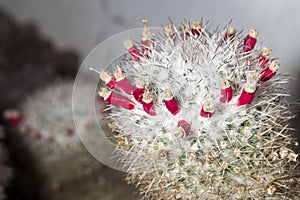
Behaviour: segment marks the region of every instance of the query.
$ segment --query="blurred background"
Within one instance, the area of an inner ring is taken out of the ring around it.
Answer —
[[[169,23],[169,16],[177,26],[187,20],[199,20],[203,18],[210,21],[208,28],[212,29],[218,26],[223,27],[233,18],[232,24],[247,33],[250,28],[256,28],[259,32],[259,41],[261,45],[273,48],[272,57],[279,57],[281,65],[280,72],[290,74],[295,79],[286,86],[294,96],[288,100],[293,104],[292,109],[294,114],[298,114],[299,110],[295,103],[300,95],[300,39],[299,35],[300,27],[300,0],[254,0],[250,1],[234,0],[221,1],[217,0],[191,0],[187,1],[173,0],[155,0],[149,1],[139,0],[0,0],[0,87],[1,91],[0,106],[1,117],[0,146],[0,199],[79,199],[136,199],[136,191],[125,183],[124,179],[125,175],[104,166],[99,163],[85,151],[73,130],[73,125],[64,126],[60,129],[50,130],[44,124],[56,126],[55,121],[38,121],[51,110],[53,104],[48,103],[47,98],[55,98],[48,94],[55,91],[62,91],[54,97],[63,102],[70,100],[60,93],[67,93],[72,90],[71,84],[82,61],[89,52],[99,43],[114,34],[133,28],[142,27],[141,19],[147,19],[149,26],[158,27]],[[59,117],[69,119],[69,107]],[[299,130],[299,118],[292,123]],[[56,138],[59,142],[51,143]],[[18,110],[8,110],[13,108]]]

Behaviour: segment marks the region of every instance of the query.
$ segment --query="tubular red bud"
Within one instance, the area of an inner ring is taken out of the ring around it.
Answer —
[[[154,46],[154,44],[152,40],[148,39],[142,38],[141,42],[142,46],[142,50],[144,55],[147,56],[152,53],[152,50],[151,50]]]
[[[114,93],[110,91],[103,87],[99,93],[99,95],[109,104],[117,107],[121,107],[130,110],[134,109],[135,105],[130,99],[121,95]]]
[[[116,69],[115,74],[117,86],[122,89],[125,93],[129,94],[133,94],[133,88],[129,81],[126,78],[123,74],[119,66],[116,66]]]
[[[194,21],[192,25],[191,33],[195,36],[199,36],[201,32],[202,24],[200,22],[196,21]]]
[[[222,103],[226,103],[230,101],[232,98],[232,88],[228,80],[224,79],[226,80],[222,81],[221,85],[222,85],[221,93],[221,97],[220,100]]]
[[[279,65],[277,61],[272,61],[269,67],[268,67],[264,70],[261,72],[261,75],[260,80],[264,82],[269,80],[270,79],[275,75],[277,70],[279,67]]]
[[[262,50],[262,51],[259,57],[259,64],[258,62],[259,67],[263,68],[269,60],[270,57],[268,56],[271,54],[272,50],[268,48],[264,47]]]
[[[124,79],[123,79],[119,81],[117,81],[117,85],[126,93],[129,94],[133,94],[133,88],[129,82],[125,77]]]
[[[213,114],[214,113],[213,106],[211,102],[207,101],[208,102],[205,102],[200,112],[200,116],[207,118],[210,118]]]
[[[150,50],[154,47],[153,38],[149,28],[147,24],[147,21],[145,20],[143,20],[144,25],[143,32],[143,36],[141,41],[143,54],[146,56],[148,56],[152,51]]]
[[[143,95],[142,102],[143,108],[145,112],[152,116],[156,115],[156,114],[154,110],[154,102],[149,91],[145,91]]]
[[[249,34],[244,40],[244,49],[243,47],[244,52],[248,52],[252,50],[255,46],[257,40],[258,32],[254,29],[250,29]]]
[[[243,89],[242,93],[239,98],[238,101],[237,105],[240,106],[248,104],[250,104],[254,98],[255,94],[255,92],[256,88],[254,86],[248,85]]]
[[[11,110],[7,110],[4,112],[4,116],[8,121],[9,123],[15,126],[21,125],[19,124],[24,120],[24,116],[17,110],[15,109],[9,109]]]
[[[183,39],[188,39],[190,36],[190,31],[188,26],[187,25],[183,25],[182,27],[181,25],[181,35]]]
[[[141,103],[142,103],[143,94],[145,90],[143,89],[145,88],[141,88],[135,87],[133,94],[133,95],[136,100],[137,101]]]
[[[117,84],[116,82],[116,78],[110,75],[106,72],[104,72],[100,75],[100,79],[106,84],[106,86],[112,89],[116,88]]]
[[[128,41],[124,42],[124,46],[128,51],[133,58],[137,61],[139,62],[140,60],[141,54],[138,50],[129,39]]]
[[[227,30],[224,36],[224,40],[231,40],[235,37],[236,29],[235,27],[229,26],[228,26]]]
[[[135,87],[133,93],[133,95],[136,100],[137,101],[141,103],[142,103],[143,95],[145,91],[144,86],[145,88],[145,84],[144,80],[140,79],[137,79],[136,82]]]
[[[268,57],[261,54],[260,53],[259,62],[259,67],[263,68],[269,60],[269,58]]]
[[[152,116],[156,115],[156,114],[154,110],[154,104],[153,100],[149,102],[144,102],[144,101],[142,102],[143,108],[145,112]]]
[[[164,30],[167,36],[169,36],[172,41],[175,42],[176,36],[175,32],[174,31],[174,26],[171,24],[166,26],[165,25]]]
[[[180,110],[176,101],[171,91],[167,89],[168,90],[164,90],[164,102],[168,110],[174,115],[176,115],[179,111]]]
[[[179,127],[183,129],[185,133],[184,137],[188,136],[190,132],[191,125],[187,122],[184,120],[180,120],[177,125],[177,127]]]

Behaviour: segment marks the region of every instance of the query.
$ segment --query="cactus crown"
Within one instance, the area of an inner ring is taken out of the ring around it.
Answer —
[[[299,194],[295,186],[297,182],[295,174],[298,165],[297,154],[289,147],[293,141],[290,136],[292,131],[287,125],[291,115],[284,100],[287,95],[282,85],[290,80],[286,75],[275,75],[279,65],[277,61],[269,61],[270,48],[267,55],[257,47],[258,32],[252,28],[246,37],[231,26],[210,33],[201,22],[193,22],[192,26],[187,25],[179,32],[173,24],[166,26],[160,36],[150,35],[150,29],[144,24],[148,37],[141,40],[141,49],[127,41],[125,45],[129,52],[125,62],[121,62],[116,71],[122,70],[124,79],[105,83],[111,92],[105,100],[108,104],[107,120],[117,143],[116,153],[124,155],[120,161],[128,168],[128,182],[138,184],[143,197],[157,199],[256,199],[291,197]],[[135,86],[131,80],[138,80]],[[272,67],[272,62],[276,63],[276,68]]]

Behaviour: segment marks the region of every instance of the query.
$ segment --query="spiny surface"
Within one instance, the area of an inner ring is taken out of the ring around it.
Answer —
[[[128,182],[138,184],[142,195],[146,199],[270,199],[292,198],[299,195],[297,187],[297,168],[298,164],[297,155],[289,148],[293,141],[290,136],[292,131],[288,126],[288,121],[292,116],[284,99],[287,95],[282,85],[289,81],[289,77],[279,74],[275,76],[278,64],[272,72],[271,79],[266,78],[265,70],[273,68],[269,58],[263,67],[260,59],[262,55],[268,57],[270,52],[265,54],[256,48],[246,46],[249,42],[239,33],[227,36],[232,33],[230,27],[223,30],[210,32],[200,25],[197,34],[187,26],[181,32],[171,25],[165,28],[165,32],[157,36],[151,34],[145,25],[141,51],[129,42],[125,45],[134,59],[127,58],[119,65],[128,81],[138,80],[135,86],[135,91],[139,87],[143,89],[142,100],[138,101],[118,88],[108,91],[108,95],[100,94],[106,101],[109,95],[120,94],[125,98],[121,100],[116,97],[110,104],[114,105],[107,108],[107,120],[116,140],[118,146],[116,152],[123,156],[120,160],[128,170]],[[166,105],[164,93],[167,89],[175,99],[172,105],[177,104],[180,109],[174,114]],[[134,109],[126,109],[118,107],[118,100],[135,103]],[[224,96],[223,90],[230,87],[232,91],[232,99],[226,96],[224,101],[220,101]],[[252,29],[249,34],[256,42],[257,32],[253,35]],[[184,120],[189,128],[179,125],[180,120]],[[148,40],[148,45],[143,44],[143,40]],[[151,113],[145,106],[150,106]]]

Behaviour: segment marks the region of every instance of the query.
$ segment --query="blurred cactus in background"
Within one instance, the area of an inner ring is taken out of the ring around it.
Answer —
[[[8,155],[6,150],[2,144],[2,141],[4,137],[4,132],[2,127],[0,125],[0,200],[2,200],[6,199],[5,194],[5,188],[8,184],[9,180],[12,175],[12,171],[11,170],[6,164]]]
[[[299,184],[299,157],[294,151],[293,129],[289,128],[289,121],[293,116],[285,99],[289,95],[284,88],[284,84],[289,82],[290,78],[277,72],[279,61],[270,57],[271,49],[266,47],[262,48],[257,41],[259,32],[252,28],[246,36],[231,26],[227,26],[223,29],[210,32],[202,21],[182,25],[179,31],[173,24],[164,27],[164,32],[159,35],[153,35],[144,20],[144,29],[140,47],[127,40],[124,45],[129,54],[116,66],[114,76],[108,73],[112,71],[100,72],[100,78],[107,86],[100,89],[99,94],[108,105],[106,109],[107,121],[117,144],[116,152],[123,156],[122,163],[128,170],[127,182],[136,184],[139,188],[142,198],[147,199],[292,199],[300,195]]]
[[[115,184],[114,175],[104,166],[87,152],[75,131],[75,126],[73,121],[72,104],[73,81],[65,80],[59,80],[52,85],[39,90],[25,100],[20,111],[12,109],[5,112],[5,117],[11,124],[15,125],[24,136],[27,144],[37,162],[38,168],[42,175],[46,180],[44,191],[45,199],[96,199],[102,196],[105,199],[115,199],[127,189],[115,186],[123,183],[122,182]],[[89,122],[91,118],[83,105],[91,104],[94,102],[83,102],[86,98],[76,97],[82,99],[82,105],[74,105],[74,112],[79,113],[82,123],[77,125],[78,130],[86,134],[91,134],[97,130],[96,128],[91,126]],[[88,85],[88,79],[80,85],[83,97]],[[111,179],[107,180],[106,176],[110,173]],[[115,193],[109,191],[114,187]],[[119,190],[123,192],[117,192]]]

